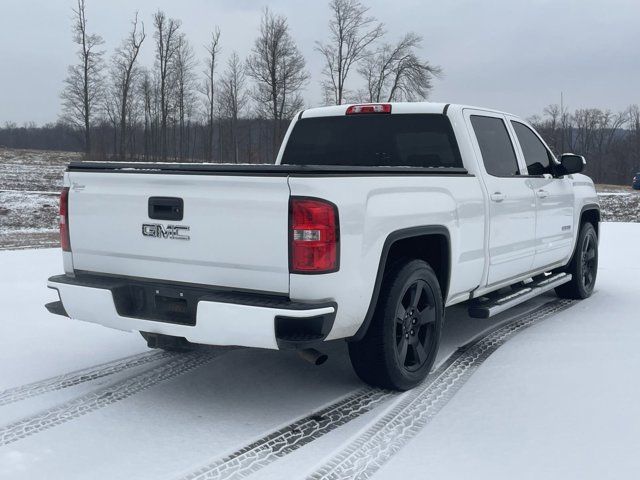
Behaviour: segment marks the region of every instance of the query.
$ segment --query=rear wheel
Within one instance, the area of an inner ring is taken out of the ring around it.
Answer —
[[[435,360],[438,349],[443,319],[443,302],[439,282],[432,268],[423,260],[411,260],[396,265],[384,278],[377,307],[366,335],[362,340],[349,343],[350,359],[355,371],[360,378],[371,385],[400,390],[407,390],[419,384],[428,374]]]
[[[598,241],[597,234],[594,227],[591,223],[584,223],[581,228],[573,257],[571,261],[564,271],[572,275],[572,280],[560,286],[555,289],[557,295],[562,298],[577,299],[583,299],[588,297],[592,294],[596,281],[598,262]]]

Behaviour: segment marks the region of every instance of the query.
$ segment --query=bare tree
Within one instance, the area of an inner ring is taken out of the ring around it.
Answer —
[[[136,12],[132,25],[132,29],[122,43],[116,50],[112,58],[110,75],[112,81],[113,95],[117,109],[117,120],[119,124],[119,144],[118,151],[120,158],[124,159],[126,155],[126,147],[129,139],[127,129],[130,122],[135,98],[133,85],[139,75],[139,70],[136,63],[142,44],[145,38],[144,23],[141,23],[141,30],[138,32],[138,13]]]
[[[156,42],[156,61],[158,73],[159,89],[160,115],[160,153],[162,158],[166,160],[167,152],[167,121],[169,114],[169,101],[171,87],[170,80],[170,69],[173,63],[178,47],[178,31],[180,27],[180,21],[175,19],[167,18],[164,12],[158,10],[154,16],[154,25],[155,31],[154,35]]]
[[[120,111],[118,93],[115,88],[106,88],[102,97],[102,113],[103,121],[107,121],[111,128],[113,136],[112,147],[112,152],[115,156],[118,152],[119,117]]]
[[[207,138],[206,142],[207,150],[207,158],[213,161],[213,149],[214,136],[213,134],[216,111],[216,92],[215,71],[220,51],[220,31],[217,26],[212,33],[210,41],[205,47],[207,52],[207,57],[205,63],[206,67],[204,73],[205,78],[200,88],[201,93],[204,95],[204,103],[205,115],[207,123]]]
[[[426,99],[432,87],[432,79],[441,75],[440,67],[430,65],[427,61],[420,60],[416,52],[420,46],[423,38],[414,33],[407,33],[396,45],[384,44],[376,53],[366,57],[358,71],[366,80],[365,100],[373,102],[388,101],[412,101]]]
[[[640,171],[640,108],[637,104],[633,104],[627,109],[629,137],[629,148],[630,154],[626,156],[628,157],[626,162],[633,163],[632,168],[636,168],[636,171]]]
[[[176,53],[172,63],[173,89],[175,109],[177,113],[178,129],[177,156],[181,159],[188,157],[189,134],[186,126],[192,116],[194,108],[196,84],[194,74],[194,70],[196,66],[196,61],[193,49],[183,33],[177,37],[177,42]]]
[[[221,82],[220,98],[219,98],[222,115],[229,120],[231,125],[231,140],[233,151],[233,158],[235,163],[238,163],[239,154],[238,149],[238,120],[248,103],[248,97],[245,86],[246,82],[246,75],[241,60],[235,50],[227,63],[227,68]]]
[[[595,138],[597,134],[597,130],[602,123],[602,110],[595,108],[577,109],[573,116],[576,132],[576,141],[573,147],[582,154],[588,156],[591,152],[593,147],[595,147]]]
[[[91,153],[91,128],[93,119],[99,104],[103,86],[102,71],[104,67],[103,52],[99,48],[104,42],[101,36],[94,34],[89,34],[87,30],[86,9],[84,0],[77,0],[77,7],[73,9],[74,22],[73,27],[74,42],[80,46],[77,52],[79,63],[68,67],[68,75],[64,82],[65,86],[61,96],[63,107],[63,114],[66,120],[83,131],[85,153]]]
[[[156,152],[155,148],[157,145],[156,137],[157,133],[157,120],[158,116],[157,111],[157,85],[148,69],[141,69],[140,80],[137,86],[138,95],[140,98],[143,115],[143,155],[145,159],[155,158]]]
[[[332,99],[335,104],[343,103],[345,92],[345,83],[349,73],[354,65],[367,56],[367,48],[383,35],[383,26],[373,17],[367,15],[369,9],[361,4],[359,0],[331,0],[329,4],[332,15],[329,25],[330,35],[326,43],[317,42],[316,49],[323,55],[325,64],[323,74],[326,78],[322,85],[325,92],[325,97]]]
[[[259,37],[255,40],[253,50],[246,63],[248,76],[254,79],[256,83],[251,95],[256,103],[258,115],[275,120],[273,135],[272,155],[281,139],[281,124],[283,120],[291,118],[296,112],[302,108],[304,102],[300,93],[309,77],[305,67],[305,60],[290,34],[286,17],[280,15],[276,16],[266,7],[262,19]]]

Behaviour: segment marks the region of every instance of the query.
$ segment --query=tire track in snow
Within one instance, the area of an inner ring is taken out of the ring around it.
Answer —
[[[458,349],[447,362],[436,370],[424,384],[407,393],[393,408],[326,463],[306,478],[309,480],[317,480],[368,479],[426,425],[448,402],[482,363],[503,344],[519,332],[573,305],[576,301],[566,300],[554,300],[531,312],[522,315]]]
[[[173,354],[169,352],[165,352],[151,351],[123,358],[109,362],[49,378],[28,384],[8,389],[0,392],[0,406],[11,404],[25,399],[74,386],[108,376],[123,371],[172,356]]]
[[[281,457],[290,453],[348,422],[369,411],[397,393],[368,387],[346,397],[315,413],[290,424],[228,455],[199,468],[182,478],[186,480],[224,479],[245,477],[261,469]]]
[[[62,404],[10,424],[0,428],[0,447],[6,445],[64,423],[129,397],[164,381],[186,373],[207,363],[223,352],[198,352],[182,354],[133,376],[71,400]]]
[[[342,399],[309,416],[294,422],[245,446],[223,457],[216,459],[184,476],[181,480],[215,480],[247,477],[273,462],[371,410],[380,404],[394,397],[400,396],[401,392],[390,392],[371,387],[367,387]],[[428,376],[424,383],[403,396],[413,398],[446,385],[448,389],[460,380],[456,376],[460,371],[469,377],[480,363],[508,339],[520,330],[569,306],[574,302],[556,300],[518,317],[506,324],[491,330],[455,352],[434,372]],[[473,363],[471,348],[487,341],[493,349],[484,351],[485,355],[479,363]],[[350,473],[340,476],[324,476],[320,472],[310,478],[351,478]],[[447,390],[449,395],[443,405],[464,382],[457,384],[455,390]],[[405,398],[393,411],[407,403]],[[493,344],[495,338],[500,338],[500,342]],[[323,469],[330,470],[328,465]]]

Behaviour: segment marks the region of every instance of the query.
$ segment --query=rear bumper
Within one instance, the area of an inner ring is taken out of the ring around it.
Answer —
[[[73,277],[64,275],[51,277],[48,281],[48,287],[58,291],[60,301],[47,304],[46,308],[52,313],[125,331],[137,331],[182,337],[193,343],[216,345],[232,345],[276,349],[305,348],[323,341],[331,330],[337,309],[335,302],[295,302],[285,297],[258,293],[234,292],[192,285],[174,284],[143,279],[132,279],[86,274]]]

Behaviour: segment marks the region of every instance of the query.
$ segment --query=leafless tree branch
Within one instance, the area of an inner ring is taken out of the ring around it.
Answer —
[[[64,89],[61,95],[63,110],[63,118],[70,123],[77,126],[83,130],[85,151],[88,155],[91,151],[91,128],[94,117],[99,106],[99,101],[103,93],[103,82],[102,73],[104,66],[103,56],[104,52],[98,48],[105,42],[99,35],[88,33],[87,28],[86,9],[85,0],[77,0],[77,6],[73,10],[73,40],[79,47],[77,53],[79,64],[69,66],[67,77],[64,82]]]
[[[263,13],[259,37],[255,40],[253,49],[246,63],[247,75],[256,82],[251,93],[256,104],[258,116],[274,119],[275,123],[271,154],[275,157],[275,151],[281,139],[281,124],[283,120],[290,119],[296,112],[302,108],[304,102],[300,93],[309,78],[306,68],[305,60],[290,34],[286,18],[282,16],[275,16],[267,7]]]
[[[384,34],[383,25],[373,17],[367,15],[369,10],[358,0],[331,0],[329,4],[332,15],[329,25],[329,39],[324,43],[317,42],[316,49],[323,57],[325,65],[323,72],[325,80],[322,84],[327,99],[331,98],[335,104],[342,104],[345,98],[345,83],[353,66],[369,55],[367,48]]]

